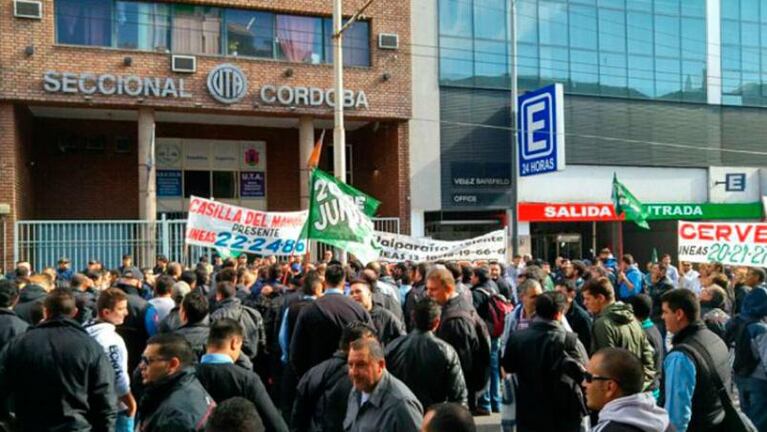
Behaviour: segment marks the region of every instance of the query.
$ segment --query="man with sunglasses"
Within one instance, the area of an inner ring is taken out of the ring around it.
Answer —
[[[657,406],[651,392],[642,392],[644,385],[644,371],[641,361],[630,351],[618,348],[604,348],[593,355],[587,366],[583,382],[585,389],[588,408],[599,413],[598,423],[590,430],[594,432],[661,432],[669,430],[670,423],[668,415],[664,409]]]
[[[144,392],[139,404],[138,416],[139,432],[166,431],[191,431],[203,429],[215,405],[214,400],[206,391],[196,377],[193,365],[196,359],[194,352],[191,347],[182,336],[175,334],[160,334],[149,339],[139,366]]]

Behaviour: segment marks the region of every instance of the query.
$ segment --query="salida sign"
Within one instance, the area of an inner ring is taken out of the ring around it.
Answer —
[[[647,215],[647,220],[675,220],[684,219],[688,220],[717,219],[760,219],[762,215],[761,203],[734,203],[730,204],[712,203],[689,204],[671,203],[663,204],[644,204],[643,208]],[[616,216],[613,203],[519,203],[519,217],[521,221],[561,222],[594,221],[619,221],[624,220],[624,216]]]
[[[542,203],[523,203],[519,205],[519,220],[524,221],[550,221],[569,222],[592,221],[616,221],[623,220],[623,216],[618,217],[615,212],[614,206],[610,203],[576,203],[564,204]]]

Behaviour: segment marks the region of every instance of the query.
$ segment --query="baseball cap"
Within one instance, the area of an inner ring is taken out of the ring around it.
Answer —
[[[69,258],[65,257],[62,257],[58,260],[58,264],[69,263],[71,263],[70,262]]]

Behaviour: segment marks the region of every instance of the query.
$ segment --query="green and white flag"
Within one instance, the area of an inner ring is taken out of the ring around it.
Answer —
[[[379,259],[381,247],[377,241],[373,223],[370,217],[374,215],[381,202],[346,184],[339,181],[333,176],[318,169],[313,169],[311,174],[310,191],[309,216],[300,237],[310,240],[316,240],[344,250],[354,255],[364,264]]]
[[[612,198],[615,209],[617,215],[625,214],[626,220],[632,221],[642,228],[647,229],[651,229],[646,221],[647,215],[640,201],[636,199],[632,193],[617,179],[617,175],[614,173],[612,192]]]

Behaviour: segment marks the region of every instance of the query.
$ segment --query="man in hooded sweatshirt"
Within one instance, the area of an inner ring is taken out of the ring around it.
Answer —
[[[617,348],[604,348],[593,355],[588,364],[583,384],[585,388],[588,408],[599,412],[597,424],[591,428],[591,432],[662,432],[670,430],[670,422],[667,412],[655,404],[655,399],[651,393],[642,391],[644,386],[644,369],[639,359],[628,350]]]
[[[585,306],[595,319],[592,329],[592,341],[591,352],[594,353],[603,348],[612,347],[627,349],[639,358],[644,368],[644,375],[645,390],[652,390],[654,379],[656,372],[653,349],[639,322],[634,316],[631,306],[615,300],[615,292],[610,280],[604,277],[589,280],[582,289]]]
[[[131,392],[130,385],[130,373],[128,369],[128,353],[125,342],[116,330],[116,326],[121,325],[128,315],[127,295],[121,290],[116,288],[109,288],[101,293],[96,305],[98,317],[94,320],[86,324],[85,329],[102,347],[114,371],[116,392],[119,402],[118,413],[115,432],[131,432],[134,428],[134,419],[137,409],[137,403]]]

